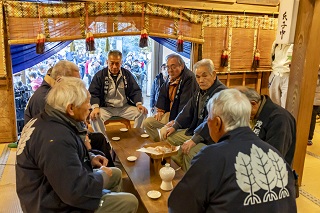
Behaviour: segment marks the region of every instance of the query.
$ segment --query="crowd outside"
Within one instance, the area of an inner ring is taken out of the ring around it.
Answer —
[[[123,67],[128,70],[132,73],[140,88],[143,89],[145,86],[146,88],[146,82],[148,74],[147,69],[148,61],[146,56],[145,53],[142,52],[138,53],[134,51],[133,52],[129,52],[123,61]]]
[[[27,69],[13,75],[13,84],[17,106],[16,107],[18,134],[20,134],[24,124],[23,115],[24,108],[25,108],[28,101],[33,94],[41,85],[45,76],[47,71],[55,65],[58,61],[67,60],[75,63],[79,68],[81,78],[85,81],[87,88],[88,88],[95,74],[106,66],[107,52],[103,49],[104,43],[99,40],[97,43],[97,47],[95,52],[89,52],[85,50],[85,47],[81,41],[75,41],[75,49],[72,50],[71,45],[68,46],[59,52],[51,56],[47,59]],[[133,60],[138,59],[140,68],[141,68],[144,78],[140,78],[140,87],[144,86],[146,92],[146,86],[147,60],[146,53],[137,50],[135,51],[129,51],[125,57],[123,57],[123,61],[132,64]],[[131,46],[122,46],[125,50]]]

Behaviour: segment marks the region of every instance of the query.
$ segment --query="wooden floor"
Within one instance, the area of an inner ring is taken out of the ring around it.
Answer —
[[[300,197],[297,199],[298,213],[320,213],[320,123],[317,123],[315,132],[314,136],[313,145],[307,148],[307,153],[305,163],[304,174],[302,182],[302,186],[300,188]],[[0,143],[0,213],[17,213],[22,212],[19,203],[15,188],[15,159],[16,149],[9,149],[5,143]],[[118,127],[121,128],[122,126]]]

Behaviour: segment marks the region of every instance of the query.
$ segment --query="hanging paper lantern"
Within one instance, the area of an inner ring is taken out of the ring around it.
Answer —
[[[260,60],[260,52],[257,48],[254,55],[254,57],[252,65],[252,69],[256,69],[259,68]]]
[[[146,28],[145,30],[144,28],[141,32],[140,40],[139,43],[139,47],[142,48],[147,47],[148,45],[148,36]]]
[[[90,32],[87,32],[86,37],[86,50],[89,51],[93,51],[95,50],[94,39],[92,32],[88,31]]]
[[[179,52],[183,52],[184,51],[183,46],[183,36],[181,35],[179,35],[177,42],[177,51]]]
[[[45,40],[45,36],[41,33],[40,32],[37,36],[36,51],[37,54],[43,54],[45,50],[45,44],[44,46]]]

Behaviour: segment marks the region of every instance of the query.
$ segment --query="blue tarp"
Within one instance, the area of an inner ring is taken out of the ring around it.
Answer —
[[[154,39],[155,41],[171,50],[185,57],[190,59],[191,49],[191,42],[184,41],[183,46],[184,47],[183,50],[185,51],[181,52],[177,52],[177,40],[164,38],[154,37],[150,36],[150,38]]]
[[[41,62],[42,61],[47,59],[61,50],[71,43],[71,41],[67,41],[63,42],[45,42],[45,54],[36,54],[36,44],[18,45],[11,45],[10,47],[12,62],[12,66],[13,74],[21,71],[31,67]],[[176,40],[156,37],[150,37],[157,42],[173,51],[178,53],[176,49]],[[191,50],[191,42],[184,42],[184,52],[179,52],[184,57],[190,58]]]
[[[69,44],[72,42],[70,41],[66,41],[64,42],[46,42],[45,45],[45,53],[43,54],[36,54],[36,44],[18,45],[11,45],[10,47],[12,62],[12,68],[13,74],[21,71],[31,67],[37,64],[55,54],[64,48]]]

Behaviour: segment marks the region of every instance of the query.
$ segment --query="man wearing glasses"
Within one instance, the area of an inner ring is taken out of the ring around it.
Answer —
[[[166,57],[167,68],[169,77],[163,85],[161,86],[158,99],[156,103],[156,112],[153,117],[149,117],[144,121],[143,125],[146,131],[154,141],[160,141],[160,137],[158,131],[160,129],[169,121],[173,121],[179,113],[191,98],[194,93],[198,88],[198,86],[194,75],[185,65],[184,61],[179,55],[175,54],[171,54]]]

